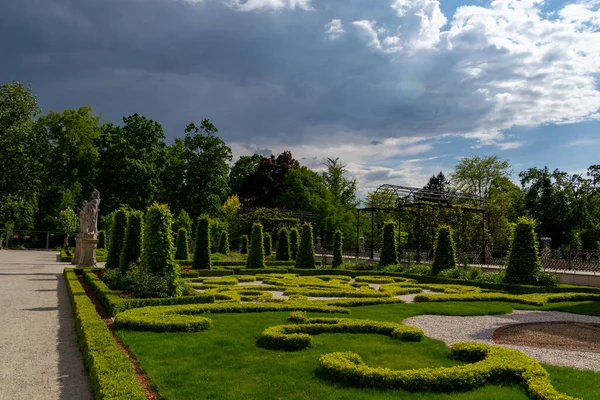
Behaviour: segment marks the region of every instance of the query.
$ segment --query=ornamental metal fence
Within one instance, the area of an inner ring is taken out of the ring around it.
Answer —
[[[0,229],[0,248],[27,249],[40,249],[49,250],[63,245],[64,241],[64,233],[60,232],[50,231],[26,230],[12,230]],[[71,235],[69,244],[75,245]]]

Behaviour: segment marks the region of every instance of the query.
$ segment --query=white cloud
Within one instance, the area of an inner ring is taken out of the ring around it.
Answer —
[[[333,40],[341,37],[345,32],[342,21],[339,19],[334,19],[329,22],[329,23],[325,25],[325,35],[331,40]]]
[[[513,141],[509,142],[503,142],[497,143],[497,147],[501,150],[510,150],[517,149],[524,146],[526,142],[520,141]]]
[[[287,8],[294,10],[297,8],[304,10],[312,10],[311,0],[239,0],[230,0],[228,4],[233,8],[242,11],[261,11],[268,10],[275,11]]]
[[[566,146],[570,147],[581,146],[591,146],[600,145],[600,138],[579,138],[566,144]]]

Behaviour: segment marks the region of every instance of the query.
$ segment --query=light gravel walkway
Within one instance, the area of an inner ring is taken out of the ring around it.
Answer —
[[[430,315],[417,316],[406,319],[402,323],[422,328],[426,336],[444,341],[448,345],[461,341],[485,342],[486,343],[495,344],[492,339],[493,332],[498,328],[503,326],[521,323],[560,321],[568,321],[590,323],[600,323],[600,317],[580,315],[576,314],[552,311],[538,311],[516,310],[510,314],[483,316],[467,316],[463,317]],[[519,350],[536,359],[542,363],[579,369],[600,371],[600,353],[596,352],[575,351],[560,349],[541,348],[526,346],[504,345],[503,346]]]
[[[0,250],[0,313],[2,320],[0,331],[0,400],[57,400],[88,400],[92,399],[86,374],[76,340],[73,315],[62,273],[66,263],[56,263],[56,253],[39,251]]]

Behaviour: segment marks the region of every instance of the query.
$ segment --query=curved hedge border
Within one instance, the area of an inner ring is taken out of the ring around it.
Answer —
[[[362,282],[378,284],[393,283],[395,282],[394,278],[390,277],[370,276],[358,276],[355,278],[355,282]]]
[[[358,354],[350,352],[339,352],[322,355],[320,359],[320,366],[325,375],[336,381],[343,381],[354,386],[363,386],[383,388],[399,388],[409,391],[449,392],[471,390],[488,383],[497,382],[519,382],[533,398],[543,400],[575,400],[576,398],[557,392],[550,382],[549,374],[537,361],[518,351],[502,347],[476,343],[460,342],[451,346],[451,357],[459,360],[474,363],[462,366],[433,368],[425,368],[399,371],[386,368],[375,368],[366,366]]]
[[[284,291],[284,295],[302,295],[310,297],[338,297],[361,298],[390,298],[390,293],[384,293],[373,290],[353,290],[333,289],[329,290],[325,289],[297,288],[288,288]]]
[[[105,308],[106,312],[113,316],[123,311],[130,309],[152,306],[168,305],[200,304],[205,303],[214,303],[215,297],[209,294],[200,294],[189,296],[173,297],[167,298],[129,299],[124,299],[116,294],[101,280],[93,273],[89,271],[83,271],[84,280],[90,287],[92,291]]]
[[[600,295],[596,294],[578,293],[539,294],[531,294],[517,295],[498,293],[473,293],[469,294],[421,294],[416,296],[414,302],[435,302],[458,301],[499,301],[541,306],[549,302],[585,301],[600,301]]]
[[[249,313],[279,311],[303,311],[327,313],[350,313],[349,309],[345,308],[325,305],[268,303],[247,303],[243,304],[237,303],[217,303],[217,304],[145,307],[128,310],[118,314],[115,318],[114,324],[116,328],[158,332],[188,332],[208,329],[210,325],[210,319],[198,315],[210,313]]]
[[[418,328],[397,323],[354,319],[326,318],[307,318],[305,312],[290,313],[290,320],[301,324],[277,325],[264,330],[258,340],[257,344],[262,347],[274,350],[296,351],[310,347],[312,343],[312,335],[324,333],[371,333],[382,334],[402,341],[420,341],[424,334],[422,330]]]
[[[65,279],[75,318],[75,324],[78,342],[90,380],[90,385],[96,399],[109,400],[120,400],[124,399],[139,400],[146,400],[145,392],[139,385],[133,368],[128,359],[118,348],[111,333],[102,319],[97,313],[94,305],[87,295],[72,269],[65,269],[63,275]]]

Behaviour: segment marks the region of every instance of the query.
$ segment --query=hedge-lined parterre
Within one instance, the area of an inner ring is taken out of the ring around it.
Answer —
[[[469,294],[423,294],[417,295],[414,299],[415,302],[436,302],[459,301],[499,301],[524,304],[530,305],[541,306],[549,302],[584,301],[600,301],[600,295],[596,294],[580,293],[545,293],[516,295],[500,293],[473,293]]]
[[[373,333],[385,335],[402,341],[420,341],[423,336],[423,331],[418,328],[397,323],[355,319],[335,318],[307,318],[305,313],[290,313],[290,320],[301,323],[273,326],[264,330],[257,342],[259,346],[274,350],[296,351],[310,347],[313,340],[311,336],[323,333]]]
[[[349,309],[335,306],[292,303],[243,303],[231,302],[199,305],[167,306],[146,307],[133,309],[117,314],[114,324],[116,328],[158,332],[184,332],[201,331],[210,328],[210,320],[200,315],[211,313],[252,313],[278,311],[302,311],[328,313],[350,313]]]
[[[518,382],[533,398],[543,400],[575,400],[576,398],[557,392],[550,382],[549,374],[537,361],[518,351],[502,347],[476,343],[462,342],[452,345],[450,357],[462,361],[474,363],[461,366],[404,370],[400,371],[366,366],[358,354],[351,352],[339,352],[322,355],[320,359],[320,367],[325,376],[334,381],[342,381],[351,385],[384,388],[398,388],[410,391],[448,392],[472,390],[487,383],[507,382],[506,383]]]
[[[355,279],[356,282],[362,282],[380,284],[390,283],[394,283],[395,282],[394,278],[390,277],[372,276],[357,276]]]
[[[119,349],[113,337],[106,324],[98,314],[94,305],[87,295],[72,269],[65,269],[63,273],[74,313],[77,338],[89,376],[91,389],[94,393],[96,399],[113,400],[129,399],[134,400],[146,400],[146,394],[137,381],[134,370],[129,360]]]

